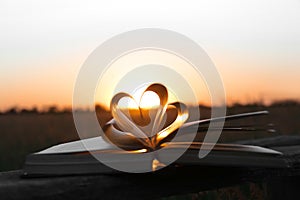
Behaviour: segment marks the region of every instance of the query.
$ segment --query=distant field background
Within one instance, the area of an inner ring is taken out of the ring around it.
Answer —
[[[75,128],[71,111],[67,109],[60,111],[54,106],[41,113],[36,109],[29,110],[12,108],[0,114],[0,171],[4,171],[22,168],[26,155],[49,147],[57,144],[79,139]],[[274,133],[269,133],[260,131],[256,132],[224,132],[219,141],[222,142],[232,142],[240,140],[252,139],[264,137],[269,137],[279,135],[291,135],[300,134],[300,103],[295,101],[280,101],[267,106],[257,103],[246,105],[236,104],[227,108],[227,115],[262,110],[267,110],[271,113],[267,116],[256,118],[252,118],[241,120],[232,124],[227,123],[227,125],[249,125],[256,124],[264,126],[272,124],[277,131]],[[110,113],[98,105],[96,109],[102,125],[111,118]],[[210,117],[210,108],[202,106],[200,106],[201,118],[206,118]],[[198,139],[205,137],[200,135]],[[90,113],[87,111],[77,111],[83,112]]]

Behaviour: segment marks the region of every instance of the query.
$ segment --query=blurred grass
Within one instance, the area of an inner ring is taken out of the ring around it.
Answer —
[[[66,111],[60,112],[52,108],[47,112],[40,113],[36,111],[32,111],[16,112],[15,110],[0,114],[0,171],[4,171],[22,168],[26,156],[30,153],[36,152],[56,144],[62,143],[79,139],[74,124],[71,111]],[[238,140],[259,138],[264,137],[269,137],[277,135],[291,135],[300,133],[300,103],[284,101],[275,103],[270,106],[265,106],[260,104],[242,105],[236,104],[227,108],[227,115],[262,110],[268,110],[270,114],[264,117],[244,119],[241,121],[226,123],[226,125],[238,125],[243,124],[247,125],[256,124],[265,124],[273,123],[277,133],[253,132],[242,133],[236,132],[229,132],[223,133],[219,141],[224,142],[230,142]],[[110,114],[100,106],[96,106],[97,115],[102,126],[111,118]],[[210,117],[210,107],[200,107],[201,118],[206,118]],[[90,112],[86,112],[88,116],[86,123],[89,123]],[[200,140],[206,135],[202,134],[197,138]],[[193,114],[191,110],[191,120],[193,120]]]
[[[64,114],[12,114],[0,115],[0,170],[3,171],[21,168],[26,155],[29,153],[39,151],[58,143],[70,141],[78,139],[75,128],[73,124],[73,119],[70,113]]]

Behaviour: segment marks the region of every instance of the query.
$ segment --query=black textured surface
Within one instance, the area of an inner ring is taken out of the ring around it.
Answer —
[[[126,174],[102,175],[78,176],[53,177],[43,178],[21,178],[22,171],[5,172],[0,175],[0,193],[1,199],[90,199],[153,199],[166,196],[183,194],[208,190],[238,184],[247,181],[254,181],[261,180],[260,176],[261,172],[251,172],[240,169],[228,168],[195,168],[194,167],[179,170],[177,169],[161,171],[159,173],[137,174]]]
[[[285,137],[284,146],[278,146],[272,145],[276,149],[283,151],[292,164],[291,169],[258,169],[223,167],[202,167],[168,168],[154,173],[140,174],[133,174],[119,173],[108,175],[69,176],[57,177],[31,178],[21,178],[22,170],[0,173],[0,199],[156,199],[162,197],[191,193],[209,190],[251,182],[262,183],[266,184],[270,199],[294,199],[300,196],[300,173],[299,169],[300,153],[300,145],[294,142],[295,138],[291,138],[291,143],[287,142]]]

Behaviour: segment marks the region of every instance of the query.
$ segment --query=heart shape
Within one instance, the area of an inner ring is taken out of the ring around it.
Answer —
[[[128,98],[134,101],[134,98],[130,95],[126,93],[118,93],[112,98],[110,107],[113,118],[104,129],[104,136],[112,143],[124,149],[140,149],[144,148],[154,150],[158,148],[161,141],[181,127],[188,118],[188,111],[185,105],[179,102],[168,104],[168,92],[166,87],[158,83],[149,85],[142,94],[142,96],[149,91],[156,93],[159,98],[160,103],[158,107],[154,109],[147,109],[141,108],[139,104],[136,103],[136,109],[121,109],[118,104],[121,99]],[[170,110],[176,111],[176,117],[170,117]]]

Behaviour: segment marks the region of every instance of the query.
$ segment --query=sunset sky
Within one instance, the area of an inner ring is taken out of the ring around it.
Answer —
[[[93,50],[103,42],[115,35],[128,31],[141,28],[159,28],[172,30],[185,35],[196,42],[205,50],[216,66],[221,74],[229,103],[237,101],[244,102],[249,102],[262,99],[267,103],[274,100],[287,99],[300,99],[300,0],[255,0],[243,1],[235,0],[179,1],[170,0],[162,1],[157,0],[147,1],[108,1],[104,3],[97,1],[60,1],[56,0],[32,1],[1,0],[0,5],[0,89],[1,93],[0,104],[0,110],[6,109],[13,106],[26,107],[51,105],[68,106],[72,104],[72,94],[75,80],[78,72],[84,61]]]

